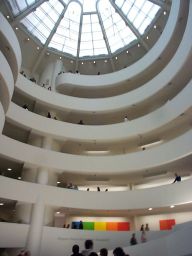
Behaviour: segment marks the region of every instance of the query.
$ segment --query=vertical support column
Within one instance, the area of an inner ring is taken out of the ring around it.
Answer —
[[[47,225],[52,225],[53,221],[53,210],[51,207],[45,206],[44,201],[44,197],[43,199],[42,194],[39,194],[35,204],[34,204],[31,217],[31,223],[28,234],[26,248],[31,252],[31,256],[36,256],[40,255],[41,248],[41,244],[43,232],[43,228],[44,224]],[[42,185],[47,185],[49,182],[49,170],[45,167],[40,167],[37,169],[37,173],[36,182]],[[48,137],[44,137],[42,141],[42,148],[47,149],[51,149],[52,143],[52,138]]]
[[[31,223],[28,234],[26,248],[30,251],[31,255],[32,256],[36,256],[40,255],[41,243],[43,230],[43,226],[44,214],[45,208],[43,200],[40,194],[35,204],[33,207],[32,215],[31,219]]]

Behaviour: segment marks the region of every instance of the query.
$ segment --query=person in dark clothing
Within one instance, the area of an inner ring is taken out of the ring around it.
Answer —
[[[28,108],[27,104],[24,104],[22,107],[27,110],[28,110]]]
[[[91,256],[97,256],[99,255],[95,252],[92,252],[88,255]]]
[[[52,113],[48,112],[47,117],[50,118],[51,118],[51,114]]]
[[[118,247],[113,250],[113,255],[116,256],[130,256],[126,254],[125,253],[121,247]]]
[[[176,172],[175,174],[175,181],[174,179],[173,183],[178,182],[182,181],[181,180],[181,176],[179,176]]]
[[[76,243],[74,246],[73,244],[72,250],[73,254],[70,256],[84,256],[80,253],[79,252],[79,247]]]
[[[79,223],[79,229],[83,229],[83,222],[81,220]]]
[[[140,231],[144,231],[144,225],[142,224],[140,228]]]
[[[108,256],[108,250],[106,248],[102,248],[101,250],[100,248],[100,256]]]
[[[137,244],[137,240],[135,236],[135,233],[133,233],[131,238],[130,241],[130,245],[136,245]]]
[[[78,124],[83,125],[84,124],[83,120],[80,120]]]

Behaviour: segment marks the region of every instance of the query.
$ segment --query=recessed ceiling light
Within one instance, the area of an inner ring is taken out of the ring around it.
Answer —
[[[0,206],[3,206],[4,204],[5,203],[0,203]]]
[[[103,61],[106,63],[107,63],[107,60]]]
[[[57,184],[60,184],[62,182],[58,181],[57,180]]]
[[[62,59],[61,55],[60,58],[61,59]]]
[[[165,15],[168,13],[165,11],[162,13]]]
[[[18,179],[21,180],[21,177],[19,175]]]
[[[18,30],[20,28],[17,27],[14,29]]]
[[[85,63],[82,62],[81,64],[83,65]]]
[[[147,36],[146,38],[148,41],[149,37],[149,36]]]
[[[60,211],[58,211],[55,213],[60,214]]]
[[[8,172],[9,171],[13,170],[11,168],[7,168]]]
[[[150,211],[154,208],[150,208],[148,210]]]
[[[37,50],[41,49],[39,48],[41,47],[37,46]]]
[[[129,53],[128,49],[126,52],[127,53]]]
[[[154,25],[154,29],[158,28],[156,27],[158,26]]]
[[[140,47],[140,44],[136,45],[139,47]]]
[[[116,55],[115,59],[117,60],[118,58]]]
[[[8,20],[10,17],[8,14],[7,16],[6,16]]]
[[[96,62],[97,61],[94,61],[94,65]]]
[[[176,206],[172,205],[171,204],[170,208],[174,208]]]
[[[27,41],[31,40],[29,39],[31,38],[27,38]]]
[[[50,53],[49,52],[46,53],[49,57]]]

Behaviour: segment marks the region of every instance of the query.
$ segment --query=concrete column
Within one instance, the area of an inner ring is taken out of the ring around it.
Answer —
[[[42,140],[42,148],[50,150],[52,149],[52,138],[47,136],[48,137],[44,137]]]
[[[31,219],[32,204],[25,203],[21,202],[18,202],[16,205],[16,221],[18,221],[22,223],[29,224]],[[36,175],[37,171],[36,168],[33,168],[28,166],[24,164],[22,174],[22,180],[29,182],[36,182]]]
[[[31,223],[28,234],[26,246],[29,251],[30,251],[31,255],[32,256],[39,256],[40,254],[41,245],[43,229],[43,225],[45,206],[42,198],[40,194],[38,198],[37,198],[36,202],[33,207],[31,221]]]

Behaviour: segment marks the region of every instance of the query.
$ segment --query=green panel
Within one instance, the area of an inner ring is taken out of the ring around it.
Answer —
[[[94,222],[83,222],[83,229],[86,230],[94,230]]]

